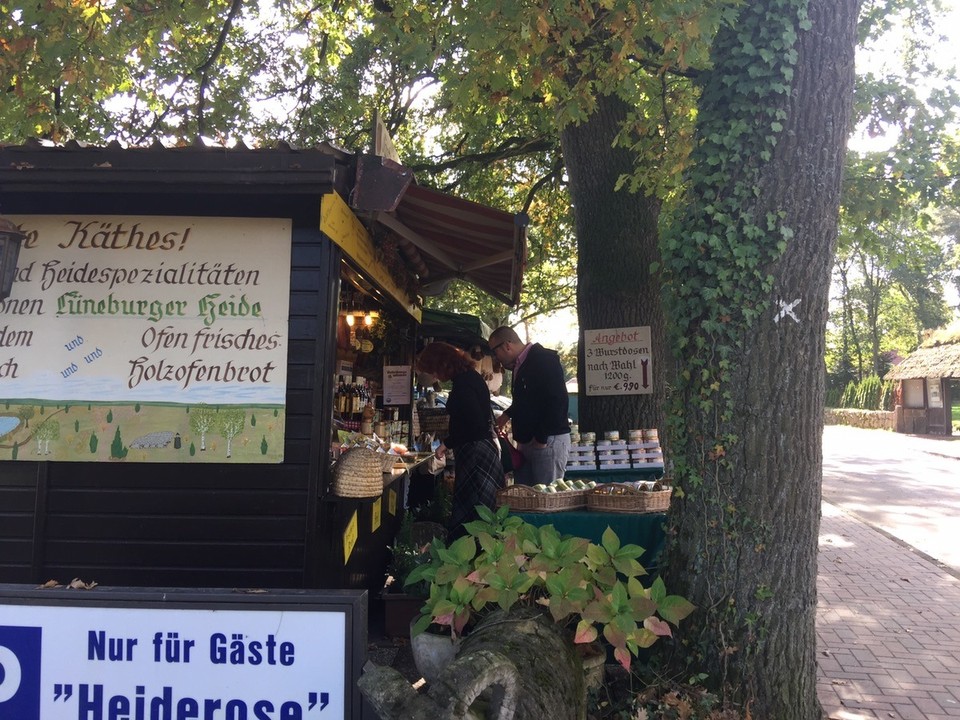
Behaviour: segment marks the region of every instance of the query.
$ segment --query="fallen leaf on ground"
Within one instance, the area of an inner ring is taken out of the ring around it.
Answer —
[[[71,589],[75,589],[90,590],[97,587],[98,583],[94,581],[87,583],[78,578],[74,578],[69,584],[68,587]]]

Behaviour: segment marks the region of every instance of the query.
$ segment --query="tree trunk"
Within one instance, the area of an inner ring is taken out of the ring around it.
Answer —
[[[600,96],[593,114],[582,125],[566,127],[560,134],[574,212],[578,250],[577,308],[581,332],[581,343],[578,351],[579,421],[581,429],[601,433],[606,430],[618,430],[623,433],[632,428],[663,428],[663,397],[667,370],[663,311],[660,296],[660,281],[650,273],[650,265],[657,260],[659,202],[655,198],[639,195],[625,199],[626,190],[615,190],[619,178],[634,172],[635,153],[612,145],[630,109],[617,96]],[[634,326],[651,326],[652,394],[625,396],[590,396],[586,394],[583,331]]]
[[[582,720],[586,713],[586,694],[582,663],[568,634],[548,618],[538,614],[532,617],[498,612],[487,617],[465,638],[457,658],[423,694],[417,692],[395,669],[375,666],[365,671],[358,682],[362,694],[368,699],[382,720],[456,720],[480,716],[495,720]],[[475,715],[481,707],[485,712]]]
[[[830,274],[837,232],[839,196],[853,85],[858,0],[809,0],[810,30],[800,29],[804,3],[793,0],[748,0],[734,28],[722,28],[714,45],[714,69],[705,79],[698,118],[698,146],[688,203],[672,247],[678,259],[664,257],[671,274],[669,320],[678,326],[679,368],[691,371],[688,379],[678,376],[677,406],[684,416],[673,429],[680,487],[670,508],[666,583],[699,607],[680,630],[713,684],[757,718],[812,720],[821,716],[816,694],[815,627],[818,530],[821,500],[825,330]],[[789,71],[792,30],[796,31],[797,64]],[[765,148],[747,145],[772,133],[777,133]],[[757,97],[769,70],[770,81],[771,95]],[[779,57],[783,65],[766,65],[770,56]]]

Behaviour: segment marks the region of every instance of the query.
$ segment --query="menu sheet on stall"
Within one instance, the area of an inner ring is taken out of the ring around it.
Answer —
[[[584,346],[586,395],[598,396],[603,395],[648,394],[652,393],[651,336],[649,326],[584,330]]]
[[[384,405],[407,405],[411,403],[412,374],[410,366],[403,365],[401,366],[384,366],[383,381],[383,391]]]

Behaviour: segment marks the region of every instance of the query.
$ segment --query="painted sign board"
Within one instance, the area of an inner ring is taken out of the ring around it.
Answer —
[[[79,461],[275,463],[283,460],[290,277],[291,223],[287,219],[144,216],[10,216],[27,235],[19,256],[12,296],[0,303],[0,459]]]
[[[584,344],[586,395],[613,395],[652,394],[651,334],[649,326],[634,327],[590,330],[583,330]]]
[[[21,720],[294,720],[360,717],[360,700],[354,689],[364,657],[366,634],[366,591],[264,591],[250,596],[227,590],[137,590],[47,591],[0,584],[0,717]]]

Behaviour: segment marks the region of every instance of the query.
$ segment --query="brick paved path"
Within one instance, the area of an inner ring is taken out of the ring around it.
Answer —
[[[943,718],[960,718],[960,580],[925,557],[825,502],[820,535],[817,626],[818,694],[826,716],[832,720],[871,720],[878,718],[936,720]]]

